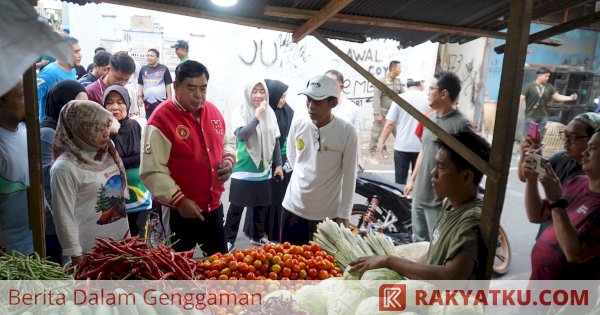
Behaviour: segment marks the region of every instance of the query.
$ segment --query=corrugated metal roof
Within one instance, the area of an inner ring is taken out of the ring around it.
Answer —
[[[402,1],[394,0],[355,0],[343,9],[340,13],[365,17],[374,17],[402,21],[420,22],[451,26],[457,26],[497,31],[506,27],[506,22],[502,19],[508,15],[510,0],[406,0]],[[218,7],[208,0],[135,0],[135,6],[145,3],[156,3],[187,8],[198,9],[231,17],[233,22],[235,18],[252,18],[266,23],[273,22],[299,26],[303,24],[303,20],[269,16],[264,15],[265,6],[269,6],[318,11],[327,5],[331,0],[302,1],[298,0],[239,0],[235,6],[228,8]],[[327,22],[318,29],[352,35],[360,35],[376,39],[382,38],[398,40],[402,46],[414,46],[429,40],[436,42],[456,42],[463,43],[476,37],[462,36],[426,31],[412,30],[375,26]],[[570,1],[558,0],[537,0],[534,5],[534,15],[553,13],[586,2],[594,2],[587,0],[574,0]],[[82,4],[93,2],[97,3],[103,0],[62,0],[66,2]],[[120,1],[108,0],[107,2],[118,4],[128,5],[128,0]]]

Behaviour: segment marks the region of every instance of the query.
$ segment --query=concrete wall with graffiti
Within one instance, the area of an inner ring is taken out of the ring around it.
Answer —
[[[481,38],[461,45],[457,44],[449,44],[441,45],[439,51],[439,66],[441,70],[450,71],[456,73],[462,82],[462,87],[459,99],[459,108],[466,116],[475,121],[476,109],[481,91],[481,81],[483,68],[485,45],[485,38]]]
[[[90,4],[83,6],[67,4],[71,33],[80,40],[83,54],[83,65],[91,62],[94,48],[103,43],[111,43],[119,47],[126,44],[139,55],[152,46],[161,52],[161,61],[172,69],[177,64],[169,44],[178,39],[189,40],[190,58],[205,63],[210,73],[208,99],[215,104],[226,114],[243,101],[244,84],[255,78],[267,78],[281,80],[290,86],[288,92],[288,103],[299,111],[305,111],[305,97],[296,95],[306,86],[307,80],[330,69],[338,69],[345,77],[343,97],[350,99],[360,106],[366,131],[372,123],[372,99],[374,88],[369,82],[319,42],[310,36],[298,43],[292,43],[291,34],[199,19],[153,11],[108,4]],[[399,50],[397,41],[375,40],[360,44],[341,41],[332,41],[344,52],[377,77],[387,75],[389,62],[396,59],[402,62],[401,81],[417,76],[432,78],[435,68],[438,45],[429,42],[416,47]],[[132,41],[130,19],[134,16],[152,16],[155,26],[155,32],[162,36],[162,42],[156,42],[156,36],[136,36],[148,40],[143,43]],[[139,59],[141,65],[146,63],[144,59]]]

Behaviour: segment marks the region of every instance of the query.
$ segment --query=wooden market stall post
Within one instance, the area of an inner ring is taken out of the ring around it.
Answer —
[[[33,238],[34,251],[44,258],[46,252],[45,243],[45,222],[44,203],[43,184],[41,160],[40,131],[39,114],[37,96],[37,78],[35,66],[33,65],[23,74],[23,82],[25,98],[25,120],[27,128],[27,137],[29,172],[28,203],[28,208],[29,226],[32,232]],[[37,5],[37,0],[31,0],[32,7]]]
[[[490,161],[486,163],[469,149],[452,137],[446,132],[401,98],[351,58],[321,35],[312,33],[316,38],[355,70],[427,128],[487,176],[486,187],[480,227],[483,240],[488,252],[487,260],[483,262],[486,267],[484,279],[491,279],[499,226],[500,216],[502,211],[507,183],[519,106],[520,89],[515,89],[514,86],[521,86],[523,78],[523,67],[525,60],[533,0],[512,0],[509,12],[510,16],[507,43],[508,48],[502,69],[499,104],[507,104],[500,107],[497,113]]]

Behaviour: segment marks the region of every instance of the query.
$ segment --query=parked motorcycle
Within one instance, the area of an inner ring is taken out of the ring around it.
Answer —
[[[363,172],[359,172],[356,181],[356,193],[368,199],[366,204],[354,204],[352,212],[353,221],[358,223],[353,227],[355,232],[364,232],[368,229],[380,232],[390,237],[396,245],[412,243],[411,203],[411,199],[404,197],[404,185],[400,185],[371,173]],[[508,272],[510,265],[511,251],[507,236],[503,228],[500,226],[493,269],[495,276],[502,276]],[[365,221],[370,221],[370,224],[365,224]],[[483,194],[483,187],[479,190]]]

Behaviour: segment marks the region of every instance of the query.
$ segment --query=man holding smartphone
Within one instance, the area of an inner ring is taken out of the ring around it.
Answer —
[[[525,101],[525,122],[523,128],[523,135],[526,135],[530,127],[532,121],[539,124],[538,130],[539,128],[540,138],[544,136],[549,114],[548,111],[548,104],[553,100],[559,102],[577,101],[577,94],[573,94],[569,96],[562,95],[555,90],[552,84],[548,83],[551,71],[547,67],[542,67],[537,70],[537,76],[535,80],[527,84],[523,89],[520,98],[521,102]]]

